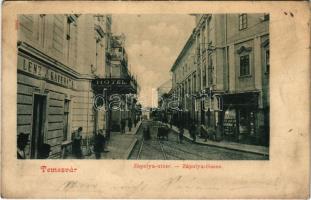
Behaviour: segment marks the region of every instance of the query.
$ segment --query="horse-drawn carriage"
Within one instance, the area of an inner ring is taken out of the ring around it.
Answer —
[[[158,139],[164,139],[168,140],[169,129],[170,131],[169,127],[166,126],[168,125],[162,125],[158,127],[158,131],[157,136]]]

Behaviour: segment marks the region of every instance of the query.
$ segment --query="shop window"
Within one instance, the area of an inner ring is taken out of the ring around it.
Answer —
[[[223,109],[223,100],[221,96],[216,96],[216,100],[215,98],[216,101],[215,110],[220,111],[224,110]]]
[[[240,76],[245,76],[250,75],[250,68],[249,55],[243,55],[245,56],[240,56]]]
[[[240,14],[239,17],[239,30],[242,30],[247,28],[247,14]]]

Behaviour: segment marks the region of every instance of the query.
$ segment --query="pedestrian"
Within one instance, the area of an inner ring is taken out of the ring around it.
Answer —
[[[104,150],[105,142],[105,137],[102,130],[99,130],[97,134],[95,135],[94,142],[94,149],[95,157],[96,159],[100,159],[101,158],[101,154]]]
[[[234,135],[236,143],[237,142],[239,142],[239,131],[235,123],[233,123],[232,126],[233,135]]]
[[[143,132],[144,138],[145,140],[149,140],[151,138],[150,135],[150,130],[148,125],[146,124],[144,127]]]
[[[17,158],[20,159],[26,159],[25,151],[25,147],[27,146],[29,139],[29,133],[25,133],[21,132],[17,137]]]
[[[192,122],[190,128],[190,136],[192,137],[193,141],[191,142],[195,143],[196,139],[196,133],[197,129],[196,131],[196,126],[194,122]]]
[[[49,157],[51,150],[51,146],[48,144],[44,143],[40,145],[39,148],[38,155],[38,159],[47,159]]]
[[[82,129],[83,131],[82,127],[79,127],[73,134],[73,144],[72,149],[73,147],[73,153],[76,158],[81,159],[82,157],[81,143],[82,137]]]
[[[133,125],[132,120],[130,117],[128,120],[128,124],[129,132],[131,132],[132,126]]]
[[[126,119],[121,119],[121,133],[125,133],[125,122],[126,124],[125,120]]]
[[[182,144],[183,142],[184,129],[183,126],[180,126],[179,131],[179,135],[178,133],[179,139],[179,143]]]
[[[106,142],[108,142],[110,138],[111,130],[110,126],[108,126],[106,130],[105,136]]]
[[[138,121],[136,116],[134,119],[134,129],[136,126]]]
[[[216,128],[215,127],[216,131],[216,141],[221,141],[223,139],[222,128],[221,124],[218,122]]]

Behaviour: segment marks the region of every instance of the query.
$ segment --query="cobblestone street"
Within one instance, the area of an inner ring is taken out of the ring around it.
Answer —
[[[152,121],[144,121],[142,127],[138,130],[137,137],[138,141],[135,146],[129,158],[132,160],[139,159],[143,160],[147,159],[154,160],[263,160],[267,159],[267,156],[260,155],[249,153],[242,152],[204,145],[195,144],[188,140],[184,139],[183,143],[180,144],[178,141],[178,135],[174,131],[170,131],[168,135],[168,140],[157,140],[157,130],[160,123]],[[143,126],[150,126],[151,139],[147,140],[143,139]]]

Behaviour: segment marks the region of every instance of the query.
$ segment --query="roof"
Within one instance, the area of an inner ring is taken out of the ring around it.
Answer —
[[[171,69],[169,70],[172,72],[173,72],[181,59],[186,53],[190,46],[193,42],[195,37],[194,36],[194,30],[196,29],[193,29],[193,31],[187,41],[180,53],[174,63]]]

